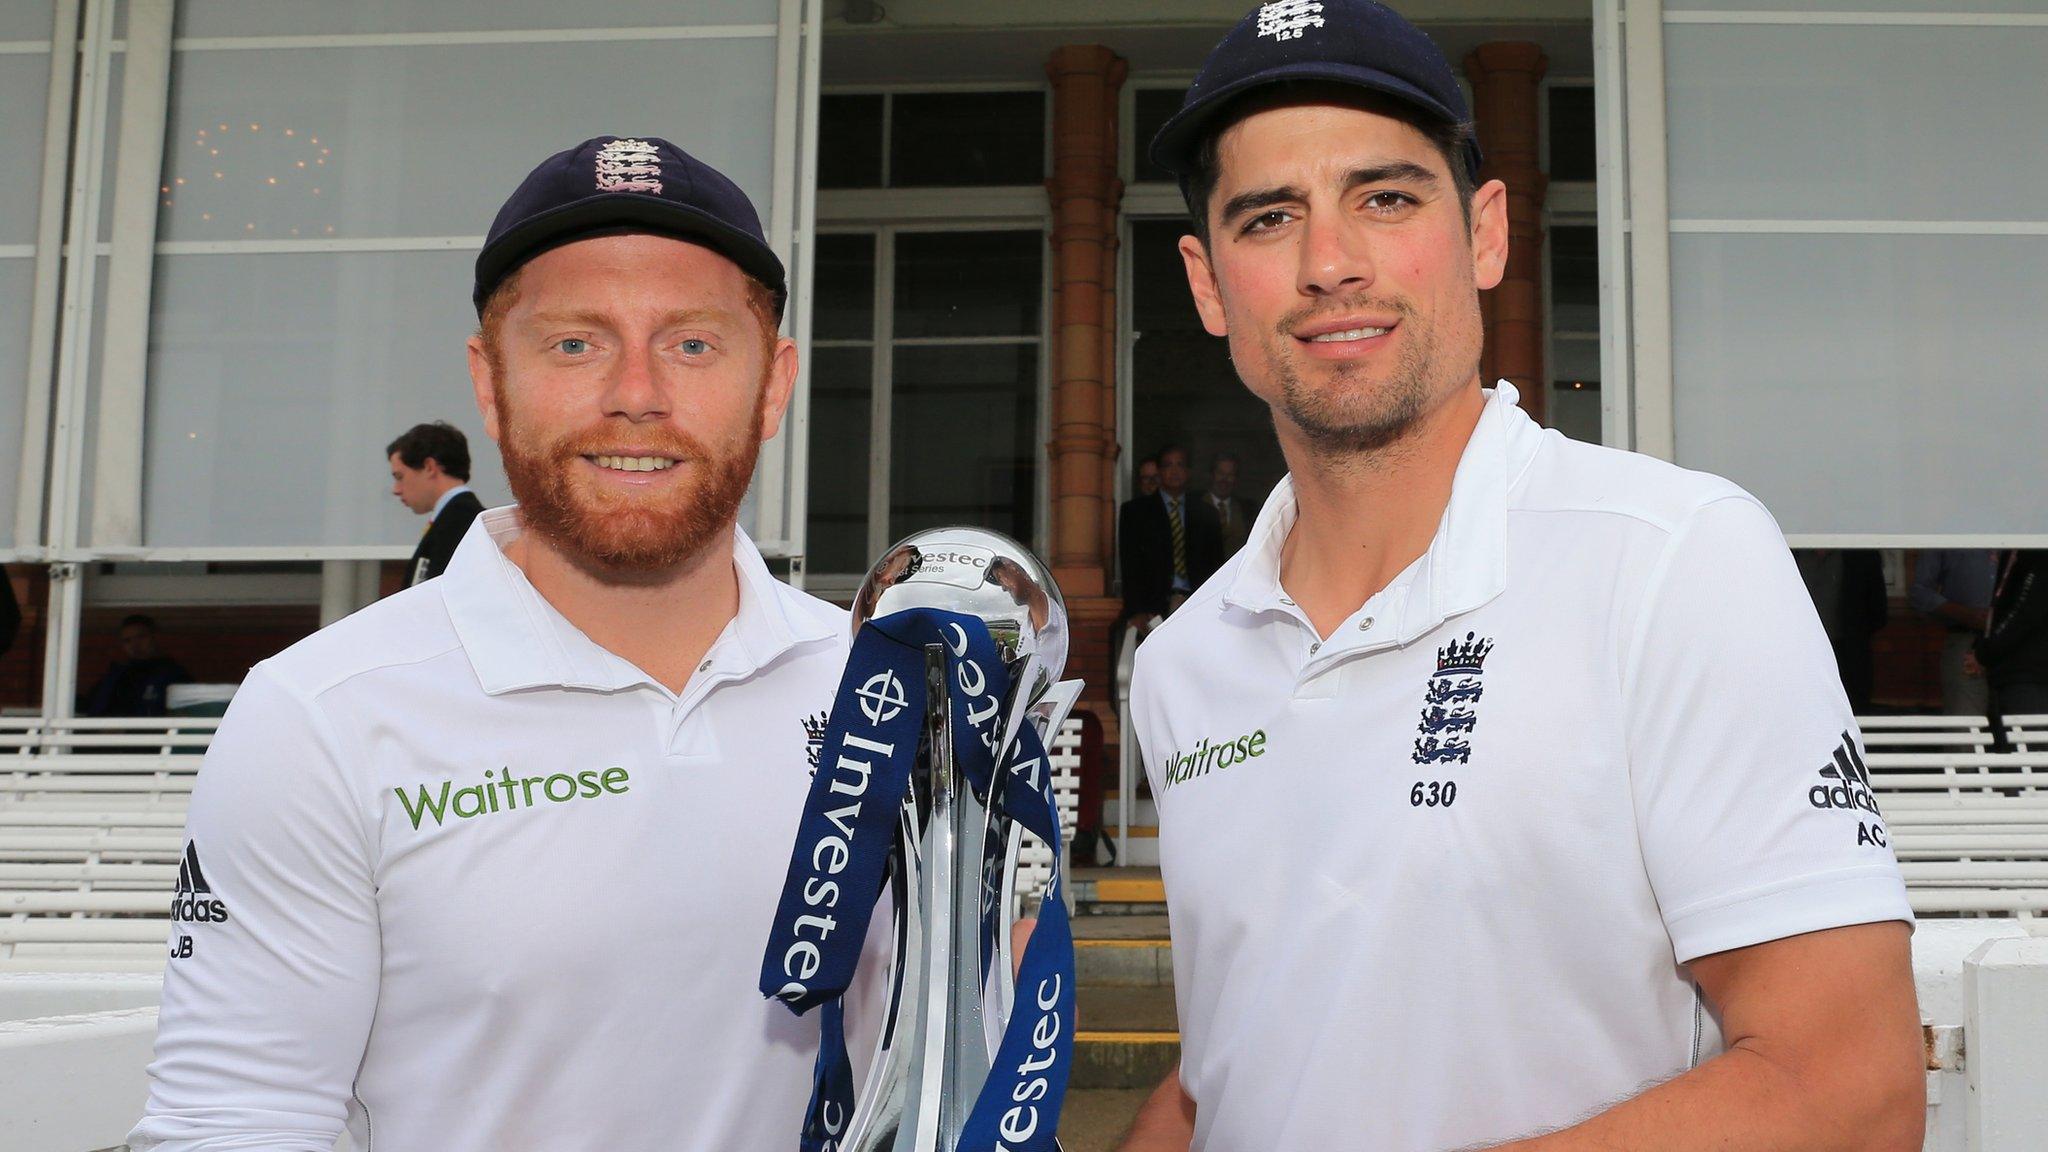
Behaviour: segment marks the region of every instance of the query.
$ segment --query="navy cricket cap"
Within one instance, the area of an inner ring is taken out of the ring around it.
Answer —
[[[787,295],[784,267],[766,240],[756,210],[741,189],[724,175],[663,139],[599,136],[548,158],[534,169],[498,212],[476,261],[473,300],[480,314],[492,291],[525,262],[555,247],[600,235],[649,232],[701,244],[734,261],[742,271],[771,290],[779,314]]]
[[[1320,81],[1369,89],[1410,105],[1431,118],[1450,123],[1467,123],[1473,118],[1448,60],[1424,32],[1384,5],[1366,0],[1273,0],[1250,13],[1212,50],[1187,92],[1181,109],[1163,125],[1149,146],[1151,161],[1185,179],[1209,127],[1235,96],[1285,81]],[[1482,157],[1476,141],[1468,141],[1464,159],[1476,183]]]

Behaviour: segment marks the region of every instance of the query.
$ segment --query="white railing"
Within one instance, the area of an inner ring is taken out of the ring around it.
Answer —
[[[1915,977],[1928,1051],[1926,1152],[2039,1152],[2048,1140],[2048,1004],[2048,935],[2048,922],[2006,920],[1935,920],[1921,923],[1913,943]],[[157,977],[95,977],[0,974],[0,1118],[0,1152],[88,1152],[117,1146],[142,1110],[160,987]]]

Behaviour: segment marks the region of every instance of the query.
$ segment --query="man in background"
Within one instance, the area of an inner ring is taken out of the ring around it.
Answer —
[[[470,474],[470,458],[465,434],[444,421],[416,425],[387,446],[394,495],[415,514],[428,516],[428,525],[408,565],[407,586],[441,575],[471,523],[484,508],[467,484]]]
[[[1209,487],[1204,500],[1216,514],[1219,524],[1222,557],[1226,558],[1236,553],[1247,541],[1251,517],[1244,505],[1235,495],[1238,483],[1239,459],[1234,453],[1225,452],[1217,456],[1212,464]]]
[[[18,635],[22,621],[18,600],[13,589],[11,577],[7,573],[4,566],[0,566],[0,656],[9,651]]]
[[[1876,680],[1871,639],[1888,623],[1889,607],[1880,552],[1864,549],[1799,549],[1792,553],[1836,658],[1840,678],[1855,715],[1869,714]]]
[[[118,631],[121,655],[87,693],[81,710],[84,715],[98,717],[146,717],[166,715],[168,687],[172,684],[190,682],[192,678],[182,664],[158,652],[154,620],[147,615],[135,614],[123,618]]]
[[[1971,664],[1988,682],[1993,710],[2002,717],[2048,715],[2048,550],[2013,550],[2000,555],[1997,578],[1986,633],[1975,642]]]
[[[1135,475],[1136,492],[1140,496],[1151,496],[1158,492],[1160,483],[1158,458],[1150,455],[1139,462]]]
[[[1160,488],[1156,495],[1138,497],[1126,503],[1119,513],[1118,537],[1125,613],[1132,618],[1168,614],[1217,570],[1223,556],[1220,529],[1214,510],[1205,501],[1189,498],[1190,471],[1186,449],[1173,445],[1159,452]]]
[[[1966,668],[1974,641],[1985,631],[1996,573],[1996,552],[1984,549],[1938,549],[1919,552],[1908,600],[1914,610],[1944,625],[1947,631],[1940,660],[1940,677],[1944,714],[1986,716],[1988,708],[1988,687],[1981,673],[1972,675]]]

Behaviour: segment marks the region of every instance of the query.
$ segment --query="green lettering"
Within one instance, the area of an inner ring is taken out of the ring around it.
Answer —
[[[437,826],[443,822],[445,809],[452,781],[444,781],[441,785],[438,799],[431,798],[426,786],[419,786],[417,805],[409,801],[404,790],[394,788],[415,830],[419,829],[423,813],[431,813]]]
[[[576,797],[577,785],[575,779],[567,774],[557,773],[547,777],[543,787],[544,794],[552,802],[563,802]],[[567,790],[563,795],[557,796],[553,785],[558,780],[564,782],[567,786]]]
[[[622,767],[613,767],[606,770],[601,777],[601,784],[605,790],[614,794],[622,794],[629,790],[627,785],[628,771]]]
[[[453,811],[458,818],[470,818],[483,813],[486,809],[482,786],[471,786],[454,791]],[[465,812],[463,801],[467,796],[474,804]]]
[[[1267,735],[1261,730],[1257,730],[1251,735],[1249,746],[1251,756],[1256,757],[1262,755]]]
[[[486,769],[486,783],[480,786],[485,797],[488,802],[488,811],[494,813],[499,810],[497,795],[497,783],[491,779],[494,771]]]
[[[538,776],[522,778],[520,782],[525,804],[530,808],[534,803],[532,792],[535,784],[542,783],[543,778]]]
[[[581,786],[582,796],[594,798],[601,794],[601,789],[598,783],[596,772],[587,770],[579,773],[577,779]]]

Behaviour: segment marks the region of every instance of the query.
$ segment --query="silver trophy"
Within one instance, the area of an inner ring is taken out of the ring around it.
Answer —
[[[884,1026],[842,1146],[848,1152],[953,1152],[990,1068],[1012,1005],[1010,926],[1022,828],[975,796],[954,765],[945,649],[937,644],[926,647],[928,702],[924,739],[900,817],[895,945]],[[890,548],[870,571],[852,606],[855,631],[870,619],[910,608],[940,608],[984,620],[1009,673],[1010,697],[1001,704],[995,743],[999,796],[1004,755],[1024,723],[1034,724],[1048,743],[1078,698],[1080,681],[1058,682],[1070,641],[1061,593],[1045,568],[1025,547],[995,532],[955,526],[916,533]]]

